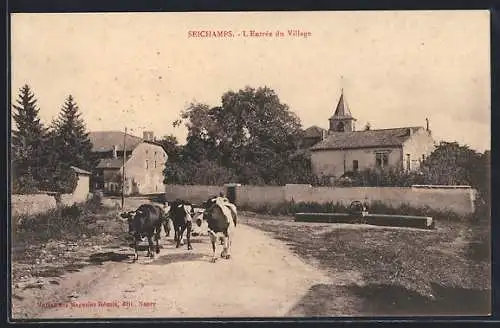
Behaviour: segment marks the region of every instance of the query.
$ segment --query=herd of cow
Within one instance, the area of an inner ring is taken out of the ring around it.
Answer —
[[[232,238],[232,231],[237,223],[237,207],[222,195],[212,197],[203,203],[200,208],[195,208],[194,204],[183,200],[178,199],[172,202],[165,202],[164,206],[153,203],[141,204],[136,210],[123,213],[120,216],[128,223],[129,233],[133,238],[134,256],[134,263],[138,258],[138,243],[146,237],[148,242],[148,257],[154,257],[153,248],[153,236],[156,242],[156,254],[160,253],[160,245],[159,247],[160,234],[163,226],[167,236],[170,236],[170,222],[174,230],[174,241],[178,249],[181,245],[185,231],[186,233],[187,249],[192,250],[190,239],[193,225],[193,221],[200,227],[204,221],[207,223],[213,253],[212,262],[216,262],[216,245],[218,240],[223,246],[221,257],[229,260]]]

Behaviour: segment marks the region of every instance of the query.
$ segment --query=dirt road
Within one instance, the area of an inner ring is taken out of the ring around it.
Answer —
[[[240,224],[235,230],[231,260],[220,259],[215,263],[210,263],[211,249],[207,237],[198,237],[193,239],[193,250],[189,251],[184,247],[177,249],[173,246],[172,237],[162,237],[163,247],[160,254],[152,260],[145,258],[145,252],[141,252],[138,263],[130,263],[130,259],[120,262],[108,262],[105,269],[98,274],[88,267],[64,279],[80,279],[79,286],[87,286],[77,291],[78,297],[45,310],[36,317],[43,318],[96,318],[141,317],[240,317],[285,316],[313,284],[330,283],[325,274],[308,265],[290,251],[283,242],[273,239],[259,230]],[[118,250],[126,254],[131,254],[130,249]],[[50,307],[55,304],[40,305]]]

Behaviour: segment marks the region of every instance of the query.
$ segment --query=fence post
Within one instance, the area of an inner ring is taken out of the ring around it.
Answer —
[[[230,184],[225,184],[226,190],[226,195],[230,202],[236,205],[237,205],[237,187],[240,186],[241,186],[241,184],[235,183],[228,183]]]

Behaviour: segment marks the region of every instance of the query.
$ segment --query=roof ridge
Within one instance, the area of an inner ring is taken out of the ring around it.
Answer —
[[[325,130],[327,129],[321,127],[317,125],[311,125],[313,126],[309,126],[309,127],[304,130],[306,130],[314,128]]]
[[[410,127],[390,128],[373,130],[344,132],[333,132],[325,139],[310,148],[311,150],[332,149],[347,149],[362,148],[385,147],[400,147],[410,136],[415,128],[421,129],[424,127]]]
[[[124,132],[119,130],[99,130],[97,131],[90,131],[87,133],[119,133],[124,134]],[[134,137],[140,139],[144,139],[140,137],[129,133],[127,131],[126,135],[129,136]]]
[[[406,127],[392,128],[374,129],[366,130],[362,130],[350,131],[351,132],[353,133],[358,132],[365,132],[380,131],[397,130],[401,129],[418,128],[424,128],[420,126],[412,126],[410,127]],[[348,132],[330,132],[333,133],[345,134],[350,132],[349,131]]]

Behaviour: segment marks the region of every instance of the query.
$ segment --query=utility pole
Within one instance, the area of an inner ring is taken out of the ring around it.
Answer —
[[[123,171],[122,176],[122,182],[121,205],[122,210],[124,207],[124,202],[125,184],[125,171],[126,153],[126,140],[127,128],[125,127],[124,139],[123,146],[123,163],[122,167]]]

